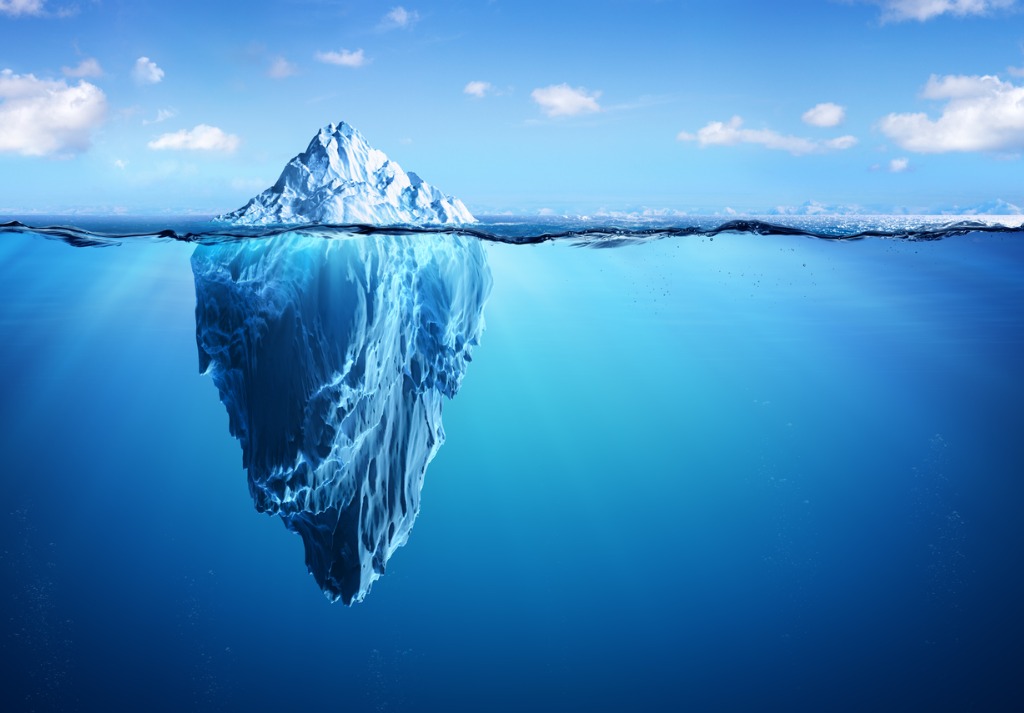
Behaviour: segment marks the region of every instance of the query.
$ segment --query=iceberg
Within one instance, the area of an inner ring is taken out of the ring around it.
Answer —
[[[197,246],[191,260],[196,289],[196,335],[201,371],[211,376],[229,415],[230,431],[240,442],[251,495],[258,511],[277,515],[304,540],[306,566],[328,598],[348,604],[362,600],[397,548],[406,542],[420,507],[420,493],[427,467],[445,439],[441,418],[443,397],[455,397],[483,327],[482,309],[492,283],[481,241],[458,233],[362,235],[301,231],[271,237]]]
[[[413,173],[407,173],[382,152],[371,147],[359,132],[345,122],[330,124],[319,131],[304,152],[296,156],[288,163],[275,184],[235,211],[219,216],[214,220],[241,225],[306,224],[433,225],[456,225],[477,222],[474,217],[460,200],[448,196]]]

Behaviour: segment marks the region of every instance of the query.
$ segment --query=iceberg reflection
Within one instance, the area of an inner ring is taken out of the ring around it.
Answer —
[[[328,598],[349,603],[362,599],[395,550],[406,541],[416,516],[426,467],[443,442],[442,398],[455,396],[483,326],[482,309],[492,282],[480,240],[456,234],[328,236],[311,231],[197,247],[191,259],[196,291],[196,333],[201,371],[212,376],[229,414],[231,434],[240,439],[250,490],[258,511],[280,515],[286,526],[303,538],[307,566]]]

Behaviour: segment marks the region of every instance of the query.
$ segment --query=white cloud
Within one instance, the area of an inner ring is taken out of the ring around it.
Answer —
[[[144,56],[137,59],[132,72],[135,81],[140,84],[155,84],[161,82],[165,75],[164,71],[153,61]]]
[[[65,156],[86,150],[90,145],[93,133],[104,121],[107,111],[107,102],[104,93],[96,86],[84,81],[70,87],[65,81],[41,80],[31,74],[17,75],[8,68],[0,71],[0,152],[12,152],[30,156],[58,155]]]
[[[548,117],[569,116],[588,113],[600,112],[601,108],[597,101],[601,94],[601,91],[589,92],[583,88],[573,88],[564,83],[532,90],[531,96]]]
[[[802,115],[802,120],[809,125],[826,128],[837,126],[843,122],[845,118],[845,108],[834,103],[829,102],[817,104]]]
[[[1012,66],[1007,68],[1008,73],[1012,76],[1017,77],[1024,77],[1024,67],[1014,67]]]
[[[339,52],[332,51],[324,52],[317,52],[315,55],[316,60],[323,63],[349,67],[354,68],[364,66],[368,60],[365,58],[364,51],[360,49],[353,51],[343,49]]]
[[[13,16],[26,15],[41,15],[44,11],[44,0],[0,0],[0,13]]]
[[[854,215],[861,215],[867,212],[862,206],[854,204],[828,204],[813,200],[808,200],[798,206],[788,205],[779,205],[764,212],[769,215],[816,216],[827,215],[831,216]]]
[[[147,144],[150,149],[159,150],[182,150],[232,152],[237,149],[240,143],[239,137],[226,133],[218,127],[201,124],[190,130],[181,130],[177,132],[164,134]]]
[[[122,170],[126,169],[128,162],[124,160],[120,159],[116,159],[113,163],[114,166],[119,169]]]
[[[981,97],[992,93],[1002,88],[1003,84],[996,75],[948,75],[940,78],[936,75],[932,75],[921,94],[922,98],[939,100],[946,99],[965,99]]]
[[[909,167],[909,159],[903,157],[891,159],[889,165],[889,171],[893,173],[901,173],[906,171]]]
[[[494,88],[489,82],[481,81],[469,81],[464,88],[464,93],[478,98],[482,98]]]
[[[731,146],[744,143],[759,145],[769,149],[786,151],[794,155],[801,155],[824,152],[830,150],[846,150],[856,145],[857,141],[855,137],[847,135],[828,140],[819,140],[781,134],[769,129],[744,129],[742,117],[734,116],[728,123],[720,122],[711,122],[694,134],[682,131],[676,138],[681,141],[697,141],[702,147],[711,146]]]
[[[154,119],[142,119],[142,125],[149,125],[163,122],[176,116],[177,112],[173,109],[168,108],[166,109],[159,109]]]
[[[822,144],[826,149],[845,150],[852,148],[857,145],[858,141],[857,138],[851,135],[845,135],[822,142]]]
[[[268,71],[268,76],[272,78],[279,79],[287,78],[296,74],[298,70],[298,66],[289,61],[284,56],[279,56],[274,58]]]
[[[75,78],[100,77],[103,75],[103,71],[98,61],[94,58],[86,58],[79,63],[76,67],[62,67],[62,71],[64,75]]]
[[[882,118],[879,125],[883,133],[905,150],[923,153],[938,153],[956,151],[1015,151],[1024,149],[1024,88],[990,75],[980,76],[939,76],[932,75],[921,95],[926,99],[945,100],[941,115],[934,120],[924,113],[892,113]]]
[[[873,0],[882,6],[882,22],[895,22],[911,20],[923,22],[942,15],[948,14],[959,17],[987,15],[995,11],[1012,8],[1017,0]]]
[[[419,16],[418,12],[408,10],[401,6],[397,6],[388,12],[381,21],[381,29],[409,28],[419,21]]]

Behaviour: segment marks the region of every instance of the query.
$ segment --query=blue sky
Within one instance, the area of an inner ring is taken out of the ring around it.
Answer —
[[[683,211],[688,212],[798,210],[804,205],[923,212],[1003,200],[1024,207],[1024,3],[1007,0],[798,0],[786,3],[649,0],[569,1],[351,2],[328,0],[279,0],[273,3],[149,2],[142,0],[0,0],[0,213],[77,211],[151,214],[230,211],[273,182],[288,159],[302,150],[320,126],[346,120],[398,163],[466,202],[475,213]]]

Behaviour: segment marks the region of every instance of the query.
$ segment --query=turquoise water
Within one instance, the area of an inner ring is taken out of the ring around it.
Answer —
[[[198,373],[193,244],[125,239],[119,247],[77,249],[33,235],[0,233],[0,365],[5,376],[0,410],[6,516],[0,525],[5,708],[13,710],[558,710],[1014,710],[1023,706],[1024,579],[1018,563],[1023,548],[1024,440],[1020,438],[1024,397],[1024,245],[1019,234],[972,233],[924,243],[879,238],[852,242],[735,233],[670,238],[612,249],[573,248],[572,242],[483,246],[492,285],[483,312],[487,325],[456,397],[443,405],[445,441],[427,471],[416,526],[361,604],[329,604],[304,565],[302,540],[253,508],[239,446],[212,378]]]

